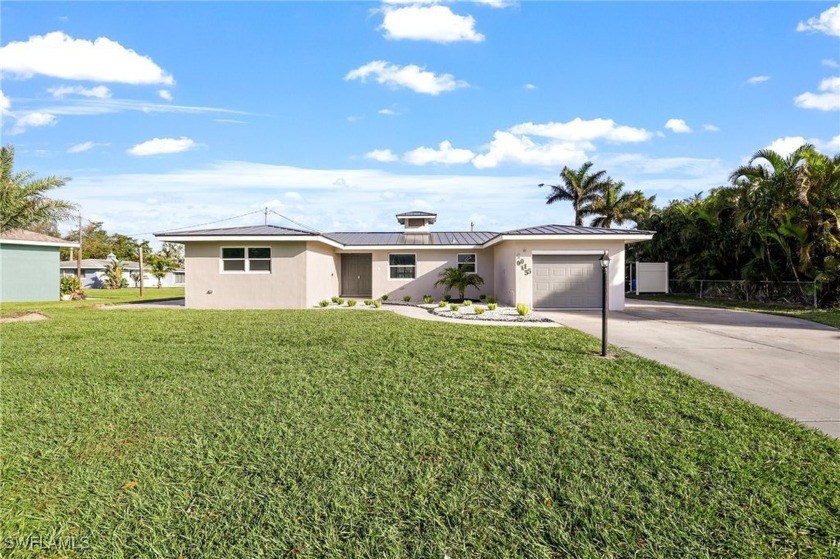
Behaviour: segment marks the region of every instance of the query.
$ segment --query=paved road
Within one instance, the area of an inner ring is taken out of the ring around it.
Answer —
[[[643,301],[628,301],[624,312],[610,312],[609,341],[636,354],[661,362],[729,391],[745,399],[840,439],[840,330],[803,320],[766,314]],[[600,337],[601,327],[600,311],[540,312],[562,324]]]

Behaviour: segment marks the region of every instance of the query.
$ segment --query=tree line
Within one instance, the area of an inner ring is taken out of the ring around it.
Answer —
[[[671,201],[663,207],[654,206],[654,197],[646,198],[642,192],[621,193],[622,183],[614,181],[603,171],[593,172],[590,161],[577,170],[563,168],[559,185],[553,185],[545,203],[571,200],[575,213],[575,225],[582,225],[584,217],[593,216],[592,225],[607,227],[633,221],[639,229],[656,232],[652,241],[628,246],[628,260],[670,262],[671,278],[679,280],[717,279],[724,280],[744,280],[749,283],[794,281],[803,291],[805,283],[816,282],[821,306],[840,304],[840,155],[831,156],[821,153],[812,145],[804,145],[786,157],[770,149],[757,150],[748,163],[731,172],[728,184],[712,189],[706,197],[699,194],[687,199]]]

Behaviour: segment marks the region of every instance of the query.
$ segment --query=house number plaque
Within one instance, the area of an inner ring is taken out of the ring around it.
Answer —
[[[515,262],[517,266],[519,266],[526,276],[531,274],[532,271],[530,267],[529,267],[524,259],[520,257],[517,257]]]

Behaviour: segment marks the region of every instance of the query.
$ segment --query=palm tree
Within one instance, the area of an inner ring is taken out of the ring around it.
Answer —
[[[588,204],[581,208],[581,213],[588,215],[596,215],[591,224],[595,227],[611,228],[613,224],[620,225],[627,221],[637,222],[651,209],[655,196],[648,198],[639,190],[632,192],[622,192],[624,182],[614,182],[608,179],[601,194],[597,194]]]
[[[151,275],[157,279],[157,287],[162,288],[162,280],[166,275],[167,273],[176,269],[176,262],[169,258],[161,254],[150,254],[147,262],[149,266],[148,270]]]
[[[593,200],[595,196],[602,192],[609,179],[604,170],[593,173],[589,172],[593,165],[593,162],[586,162],[578,170],[573,170],[565,165],[560,174],[561,184],[555,185],[549,185],[553,191],[547,196],[546,203],[552,204],[558,201],[571,201],[575,212],[575,226],[582,226],[585,214],[585,205]],[[547,185],[540,183],[540,187]]]
[[[34,178],[34,172],[25,170],[17,173],[13,172],[14,160],[14,146],[3,146],[0,150],[0,231],[19,228],[23,229],[49,223],[53,224],[68,219],[77,206],[69,202],[48,198],[45,194],[50,190],[63,186],[69,178],[50,176],[38,179]]]
[[[439,275],[440,279],[434,284],[435,287],[443,285],[447,294],[453,287],[458,291],[460,299],[463,300],[465,291],[469,287],[473,287],[477,288],[484,284],[483,278],[477,274],[464,271],[462,267],[449,267],[441,271]]]

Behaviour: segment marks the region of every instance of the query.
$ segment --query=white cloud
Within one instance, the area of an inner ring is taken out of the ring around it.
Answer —
[[[805,138],[801,136],[796,136],[792,137],[785,137],[779,138],[770,143],[765,149],[770,149],[785,157],[807,142]]]
[[[651,133],[645,129],[626,126],[618,126],[613,120],[600,118],[589,120],[584,120],[579,117],[565,123],[551,122],[543,124],[536,124],[529,122],[516,125],[509,129],[511,133],[529,135],[550,138],[556,140],[574,142],[588,142],[598,139],[619,143],[632,143],[646,141],[652,137]]]
[[[527,83],[522,86],[526,89],[531,90],[533,90],[537,88],[537,86],[531,83]]]
[[[710,132],[719,132],[720,128],[716,125],[712,124],[704,124],[703,127],[704,130]]]
[[[665,128],[669,129],[674,133],[680,134],[687,133],[691,133],[692,130],[687,124],[684,120],[672,118],[668,120],[665,124]]]
[[[819,17],[814,17],[810,18],[804,22],[799,22],[796,29],[798,31],[819,32],[831,36],[840,37],[840,5],[828,9],[820,14]]]
[[[292,200],[300,201],[303,198],[301,194],[297,192],[292,191],[284,193],[284,198],[286,198]]]
[[[69,95],[73,95],[85,97],[104,99],[111,97],[111,92],[109,88],[105,86],[97,86],[89,88],[82,86],[56,86],[47,90],[54,98],[61,99]]]
[[[145,156],[163,154],[172,154],[186,151],[195,147],[195,142],[191,139],[184,136],[179,139],[169,138],[156,138],[138,144],[127,150],[127,153],[138,156]]]
[[[132,84],[174,84],[174,79],[147,56],[143,56],[105,37],[98,38],[94,41],[73,38],[59,31],[40,36],[32,36],[26,41],[11,42],[0,48],[0,71],[28,78],[37,74],[71,80],[85,80],[101,82],[114,82]]]
[[[840,63],[833,59],[823,59],[821,62],[822,65],[829,68],[835,69],[840,68]]]
[[[11,106],[11,102],[9,98],[5,96],[2,90],[0,90],[0,115],[4,115],[7,114]]]
[[[479,169],[493,168],[505,164],[545,167],[556,167],[566,165],[580,165],[588,159],[584,150],[577,144],[568,142],[564,143],[537,144],[527,137],[516,135],[510,132],[496,131],[487,153],[477,155],[473,160],[473,165]]]
[[[807,92],[800,95],[794,99],[796,106],[801,108],[822,110],[827,111],[840,110],[840,76],[833,76],[822,80],[819,86],[819,90],[823,93],[815,93]]]
[[[390,149],[385,149],[383,150],[374,150],[367,152],[364,156],[365,158],[381,162],[393,162],[398,160],[398,157],[392,153]]]
[[[827,142],[822,143],[820,147],[825,150],[832,153],[836,153],[840,152],[840,134],[837,135]]]
[[[362,121],[364,118],[363,116],[355,115],[350,115],[346,117],[346,121],[350,123],[354,123]]]
[[[165,89],[158,90],[158,92],[160,98],[164,100],[169,102],[173,101],[173,97],[170,91]]]
[[[473,0],[476,4],[481,4],[496,8],[502,8],[510,6],[515,4],[517,0]]]
[[[451,74],[435,74],[415,65],[399,66],[378,59],[351,71],[344,77],[345,81],[358,79],[365,83],[368,77],[373,76],[377,83],[385,85],[394,89],[401,87],[407,88],[419,93],[434,95],[460,88],[469,87],[467,82],[455,79]]]
[[[396,116],[401,114],[395,110],[387,108],[383,108],[378,111],[378,114],[388,116]]]
[[[403,154],[403,160],[408,163],[414,165],[424,165],[432,163],[441,164],[460,164],[469,163],[476,155],[470,150],[453,148],[451,142],[444,141],[439,144],[439,149],[424,147],[420,147]]]
[[[91,149],[95,144],[91,141],[85,141],[87,142],[80,143],[73,146],[68,149],[68,153],[79,153],[87,151]]]
[[[463,16],[453,13],[449,7],[438,5],[425,6],[417,5],[412,5],[404,7],[384,9],[384,18],[381,27],[387,39],[396,40],[425,40],[440,43],[447,43],[463,41],[480,42],[484,40],[484,35],[475,31],[475,20],[471,15]]]
[[[81,116],[110,114],[128,111],[136,111],[148,113],[214,114],[212,113],[246,115],[251,113],[230,109],[211,107],[166,104],[124,99],[100,99],[85,98],[81,99],[65,99],[64,104],[42,107],[43,111],[58,115],[66,115]]]
[[[26,128],[33,127],[54,126],[57,122],[57,118],[53,114],[41,112],[31,112],[17,118],[15,126],[10,133],[14,135],[24,132]]]
[[[771,76],[760,75],[750,77],[746,80],[746,84],[750,85],[754,85],[766,82],[771,79]]]

